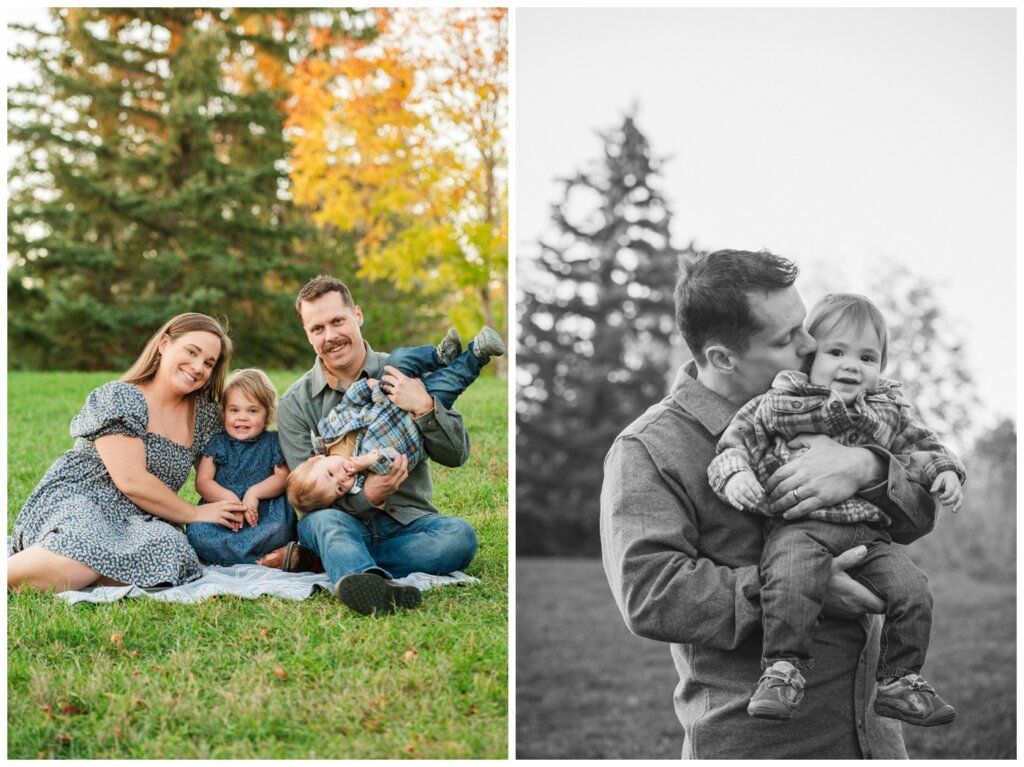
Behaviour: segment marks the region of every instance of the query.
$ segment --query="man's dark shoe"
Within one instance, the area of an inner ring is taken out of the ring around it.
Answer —
[[[875,712],[881,716],[898,719],[913,725],[924,726],[933,726],[949,724],[956,719],[956,710],[937,695],[933,687],[917,674],[910,674],[900,678],[889,684],[878,684],[874,706]]]
[[[503,355],[506,351],[505,346],[499,334],[495,330],[485,325],[474,338],[472,342],[474,355],[480,360],[484,362],[488,361],[490,357]]]
[[[398,609],[413,609],[421,603],[421,592],[414,587],[401,585],[373,573],[359,573],[342,577],[335,586],[334,593],[337,599],[347,606],[363,615],[384,614],[391,613]]]
[[[444,338],[437,347],[438,357],[444,365],[448,365],[457,357],[462,353],[462,342],[460,336],[455,328],[450,328]]]
[[[786,720],[790,719],[803,697],[805,682],[799,670],[787,661],[777,661],[770,667],[764,670],[757,687],[748,705],[747,711],[749,716],[777,720]]]

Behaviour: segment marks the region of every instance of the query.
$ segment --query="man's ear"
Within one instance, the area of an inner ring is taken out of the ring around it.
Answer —
[[[709,365],[722,375],[732,375],[735,371],[735,358],[731,350],[724,346],[720,345],[713,345],[706,348],[705,353]]]

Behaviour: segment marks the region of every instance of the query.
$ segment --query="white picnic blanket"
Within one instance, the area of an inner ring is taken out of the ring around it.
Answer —
[[[265,595],[271,595],[298,601],[307,599],[318,587],[330,591],[334,586],[326,574],[300,573],[286,573],[279,570],[258,565],[241,564],[228,567],[211,565],[203,568],[201,577],[194,581],[174,587],[147,589],[136,586],[88,588],[80,591],[66,591],[55,595],[72,604],[82,602],[99,603],[112,602],[127,598],[146,597],[170,602],[195,603],[217,595],[232,595],[250,599]],[[423,573],[414,573],[394,581],[401,584],[413,586],[422,591],[445,585],[480,583],[478,579],[458,570],[448,575],[434,575]],[[11,539],[7,537],[7,553],[11,555]]]

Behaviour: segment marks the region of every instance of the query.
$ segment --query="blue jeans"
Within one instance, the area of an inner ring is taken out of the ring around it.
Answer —
[[[450,409],[456,400],[478,377],[486,361],[482,362],[473,353],[473,343],[471,340],[467,349],[446,366],[440,361],[435,346],[402,347],[391,352],[386,363],[398,369],[407,376],[420,378],[429,394],[438,398],[446,409]]]
[[[400,578],[414,572],[444,574],[463,569],[473,560],[477,547],[477,537],[472,527],[466,520],[430,513],[404,526],[383,512],[376,513],[368,525],[345,512],[331,507],[304,515],[298,522],[298,539],[301,544],[316,551],[331,581],[335,583],[344,576],[355,573],[374,572],[389,578]]]
[[[773,519],[767,523],[760,568],[764,635],[761,666],[766,667],[779,660],[785,660],[804,670],[814,665],[810,653],[814,630],[820,615],[833,557],[855,546],[867,545],[867,556],[848,573],[887,603],[876,678],[918,673],[924,662],[929,642],[932,613],[932,598],[926,577],[903,552],[892,547],[889,535],[883,530],[864,524],[842,524],[811,520],[788,521]]]

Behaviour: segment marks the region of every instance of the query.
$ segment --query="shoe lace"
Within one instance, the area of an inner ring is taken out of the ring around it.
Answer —
[[[768,667],[763,673],[761,679],[767,681],[767,687],[791,686],[798,691],[802,691],[805,685],[805,681],[798,670],[786,671],[772,667]]]
[[[904,679],[912,690],[919,690],[928,693],[935,694],[935,690],[928,682],[918,675],[914,674],[905,676]]]

